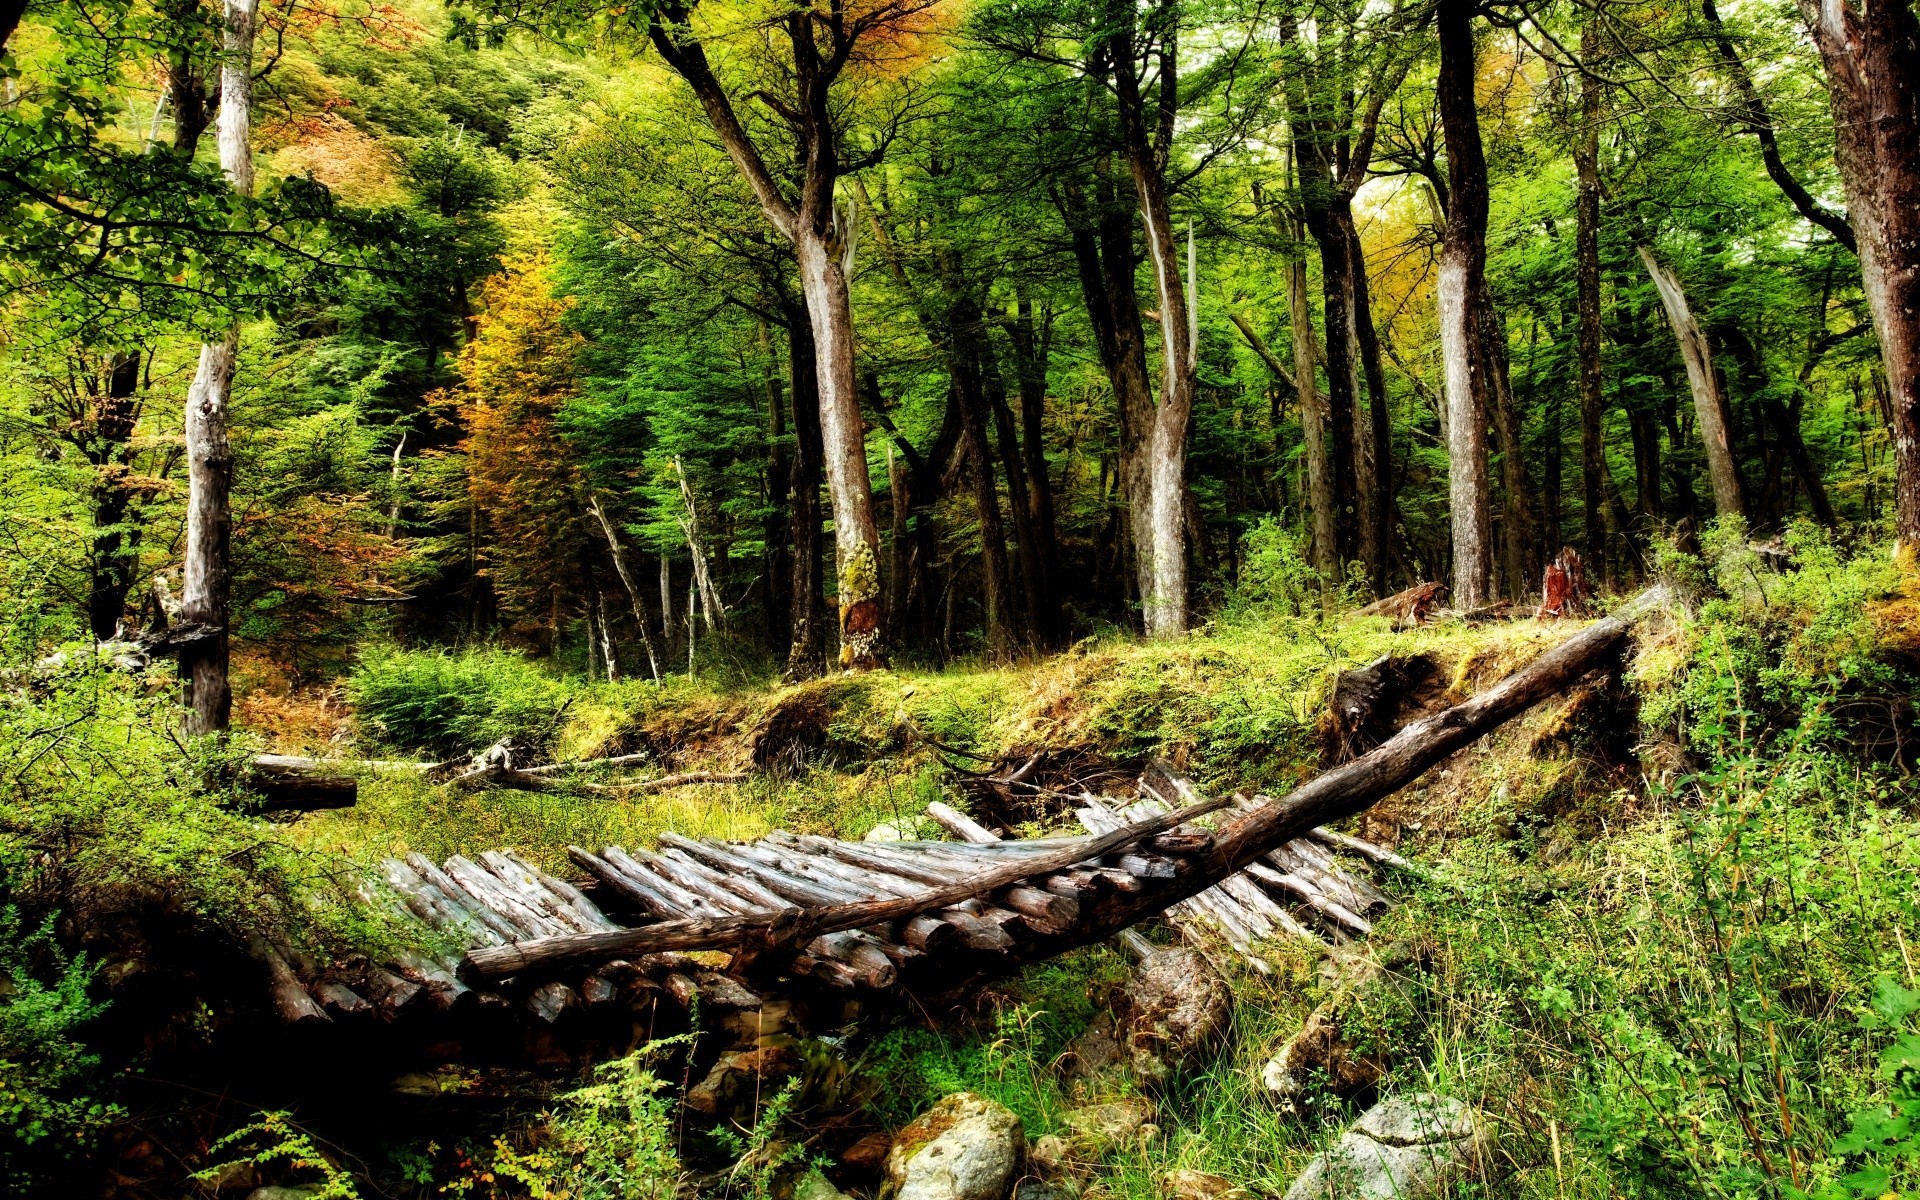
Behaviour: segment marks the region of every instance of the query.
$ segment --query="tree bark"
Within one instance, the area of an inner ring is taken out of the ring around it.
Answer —
[[[1573,141],[1577,181],[1576,210],[1577,368],[1581,429],[1581,458],[1585,559],[1606,580],[1610,575],[1606,546],[1604,479],[1606,466],[1603,431],[1604,409],[1599,242],[1600,186],[1598,170],[1598,131],[1601,114],[1601,94],[1598,83],[1583,73],[1580,84],[1580,126]],[[1595,36],[1591,26],[1582,35],[1581,57],[1591,60],[1596,50],[1586,43]]]
[[[1489,194],[1486,163],[1480,137],[1475,99],[1475,58],[1471,0],[1440,0],[1436,14],[1441,54],[1436,92],[1448,162],[1449,206],[1438,271],[1437,293],[1446,389],[1450,503],[1454,563],[1453,602],[1461,610],[1480,607],[1491,600],[1491,526],[1486,435],[1488,424],[1487,388],[1481,342]]]
[[[1298,387],[1306,458],[1308,502],[1312,532],[1311,560],[1319,576],[1330,584],[1339,581],[1338,501],[1332,457],[1329,451],[1330,423],[1326,402],[1319,391],[1317,376],[1317,346],[1308,292],[1307,268],[1303,254],[1291,256],[1286,264],[1295,379]]]
[[[1501,538],[1505,591],[1510,598],[1521,599],[1532,593],[1540,571],[1536,550],[1534,509],[1537,498],[1525,462],[1521,420],[1511,386],[1510,363],[1505,326],[1487,293],[1482,302],[1482,348],[1485,356],[1493,430],[1501,455],[1503,510]]]
[[[1195,391],[1195,347],[1167,191],[1166,168],[1178,105],[1175,26],[1170,15],[1160,20],[1157,32],[1158,95],[1154,130],[1149,130],[1146,103],[1136,71],[1135,21],[1130,10],[1109,38],[1121,131],[1159,301],[1162,366],[1161,392],[1146,442],[1146,477],[1153,591],[1143,594],[1144,623],[1149,636],[1166,637],[1182,635],[1188,627],[1185,444]]]
[[[1830,529],[1838,528],[1838,520],[1825,488],[1821,473],[1808,448],[1800,427],[1797,404],[1791,409],[1771,393],[1771,378],[1764,359],[1758,348],[1742,329],[1732,326],[1721,332],[1723,342],[1739,363],[1747,393],[1772,426],[1783,456],[1794,471],[1817,522]]]
[[[789,392],[795,441],[789,480],[790,561],[789,612],[790,637],[785,675],[792,680],[817,676],[825,666],[827,616],[824,604],[822,563],[823,541],[820,494],[824,473],[820,408],[817,398],[817,375],[810,324],[797,302],[788,306],[789,356]]]
[[[137,568],[138,528],[127,528],[135,494],[129,487],[131,440],[138,415],[137,397],[141,356],[137,351],[113,356],[108,362],[104,389],[97,398],[96,413],[84,452],[96,472],[92,490],[91,580],[88,603],[89,625],[96,641],[110,640],[117,635]]]
[[[1145,447],[1154,419],[1154,403],[1145,353],[1145,331],[1135,283],[1137,261],[1133,252],[1132,224],[1116,185],[1101,166],[1096,172],[1096,211],[1089,211],[1085,198],[1070,181],[1055,194],[1069,227],[1079,278],[1097,348],[1114,394],[1119,426],[1118,485],[1127,510],[1129,537],[1120,540],[1133,547],[1131,576],[1139,597],[1153,594],[1152,544]]]
[[[771,334],[770,321],[760,318],[757,331],[766,372],[763,382],[767,423],[765,478],[766,512],[762,536],[763,542],[761,590],[766,644],[773,653],[783,653],[791,646],[790,597],[793,546],[789,536],[791,472],[786,394],[779,380],[779,362]]]
[[[187,731],[194,734],[224,732],[230,723],[231,693],[228,675],[231,574],[231,489],[232,461],[228,409],[240,337],[237,325],[216,342],[204,343],[187,400],[185,436],[189,483],[184,549],[182,619],[219,630],[216,635],[182,650],[179,667],[186,685]],[[225,0],[218,141],[222,168],[235,192],[251,196],[254,182],[251,142],[252,70],[256,0]]]
[[[1051,340],[1052,313],[1049,309],[1036,327],[1032,302],[1022,297],[1012,320],[1004,326],[1014,350],[1013,358],[1020,401],[1020,449],[1035,560],[1033,632],[1043,648],[1057,644],[1061,636],[1060,590],[1057,574],[1059,550],[1057,525],[1046,454],[1044,422]]]
[[[1370,288],[1365,253],[1357,229],[1349,219],[1352,248],[1353,286],[1351,313],[1359,349],[1360,363],[1368,397],[1366,427],[1371,449],[1370,503],[1368,507],[1370,540],[1363,544],[1363,557],[1368,564],[1369,582],[1376,595],[1385,594],[1388,585],[1390,552],[1396,497],[1392,459],[1392,427],[1388,396],[1377,330],[1372,321]]]
[[[1745,518],[1746,512],[1742,484],[1731,446],[1731,418],[1724,390],[1713,366],[1710,345],[1694,317],[1677,274],[1659,260],[1651,248],[1643,244],[1636,249],[1656,287],[1685,366],[1699,430],[1704,446],[1717,516]]]
[[[1920,18],[1910,3],[1875,3],[1857,9],[1845,0],[1798,0],[1824,64],[1836,133],[1835,157],[1844,183],[1868,302],[1880,347],[1890,396],[1895,463],[1895,531],[1900,549],[1911,554],[1920,543]]]

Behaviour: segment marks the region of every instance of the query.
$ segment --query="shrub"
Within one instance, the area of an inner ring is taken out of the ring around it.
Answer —
[[[379,743],[402,750],[449,758],[475,753],[500,740],[511,739],[542,750],[551,744],[569,695],[568,687],[520,654],[494,647],[455,652],[390,650],[365,653],[347,685],[363,733]]]

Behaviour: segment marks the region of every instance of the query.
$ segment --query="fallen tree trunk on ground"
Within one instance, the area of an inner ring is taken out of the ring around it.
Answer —
[[[320,760],[290,756],[259,755],[254,757],[246,781],[247,787],[262,796],[261,811],[306,811],[352,807],[356,803],[358,780],[351,776],[329,773],[329,769],[339,765]]]
[[[1071,917],[1047,913],[993,960],[1000,970],[1105,939],[1225,880],[1294,839],[1363,810],[1416,779],[1429,767],[1609,661],[1624,649],[1632,623],[1664,598],[1657,588],[1639,597],[1614,617],[1593,623],[1477,697],[1410,724],[1376,749],[1297,788],[1285,797],[1255,806],[1214,835],[1179,827],[1232,803],[1228,798],[1208,800],[1092,838],[1056,839],[968,848],[963,844],[895,843],[962,859],[989,855],[950,882],[907,894],[850,903],[830,903],[831,887],[791,888],[790,907],[731,915],[669,920],[636,928],[548,937],[470,950],[462,969],[482,981],[585,963],[671,950],[728,949],[736,952],[735,969],[767,965],[823,934],[867,928],[944,909],[1137,847],[1135,854],[1120,854],[1120,866],[1135,878],[1132,886],[1082,894]],[[1161,853],[1155,862],[1140,857],[1148,850]],[[784,877],[764,871],[770,882]]]

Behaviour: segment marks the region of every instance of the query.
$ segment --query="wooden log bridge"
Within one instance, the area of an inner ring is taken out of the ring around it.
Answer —
[[[1110,938],[1140,921],[1202,896],[1217,887],[1230,896],[1243,872],[1281,889],[1317,893],[1316,913],[1352,929],[1366,918],[1353,907],[1363,896],[1336,897],[1288,867],[1288,850],[1322,826],[1354,815],[1410,783],[1431,766],[1544,699],[1563,693],[1582,676],[1617,661],[1635,621],[1664,602],[1664,590],[1651,588],[1611,617],[1593,623],[1479,695],[1407,725],[1379,747],[1276,798],[1251,803],[1184,792],[1181,806],[1092,817],[1087,835],[989,844],[934,842],[855,843],[778,833],[747,846],[663,835],[658,852],[569,849],[570,857],[608,891],[655,920],[631,927],[617,927],[575,889],[541,876],[545,896],[497,879],[455,878],[470,897],[498,908],[445,917],[488,932],[470,942],[459,972],[471,984],[550,977],[561,970],[676,951],[728,950],[736,974],[765,979],[784,971],[842,986],[888,987],[906,970],[955,983]],[[413,904],[432,911],[431,898]]]

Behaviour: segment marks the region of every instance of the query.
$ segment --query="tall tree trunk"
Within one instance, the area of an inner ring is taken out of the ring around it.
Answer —
[[[1475,58],[1471,0],[1440,0],[1436,15],[1441,54],[1436,93],[1448,162],[1449,207],[1437,278],[1438,311],[1447,396],[1447,440],[1453,555],[1453,603],[1462,610],[1483,606],[1491,599],[1491,529],[1487,450],[1488,404],[1481,338],[1489,196],[1486,163],[1480,137],[1475,100]]]
[[[1396,494],[1392,461],[1392,429],[1389,401],[1377,331],[1372,320],[1370,288],[1364,248],[1349,214],[1353,290],[1351,312],[1368,399],[1366,427],[1372,454],[1370,501],[1366,508],[1370,519],[1369,539],[1363,542],[1363,557],[1367,561],[1370,584],[1376,595],[1387,595],[1391,540]]]
[[[992,349],[988,345],[985,378],[985,397],[993,415],[1000,460],[1008,481],[1007,497],[1019,567],[1017,572],[1022,620],[1021,641],[1031,647],[1040,645],[1044,640],[1039,630],[1041,619],[1041,583],[1043,571],[1031,502],[1032,494],[1026,475],[1026,466],[1017,435],[1015,419],[1008,401],[1005,384],[993,362]]]
[[[982,329],[977,308],[965,303],[955,305],[951,317],[952,340],[949,352],[950,383],[961,414],[961,449],[980,529],[985,620],[986,652],[990,660],[1003,661],[1012,656],[1015,638],[1012,626],[1012,590],[992,456],[987,437],[984,388],[977,351]]]
[[[1306,227],[1320,250],[1325,343],[1327,446],[1330,455],[1337,516],[1335,531],[1338,563],[1363,556],[1362,542],[1369,526],[1363,511],[1363,474],[1369,464],[1355,436],[1358,389],[1358,339],[1353,320],[1352,244],[1327,195],[1331,185],[1325,180],[1315,181],[1310,173],[1302,172],[1301,193]]]
[[[1151,540],[1152,592],[1142,594],[1146,631],[1154,637],[1183,635],[1188,624],[1185,445],[1194,396],[1196,364],[1188,297],[1172,224],[1165,172],[1177,103],[1177,55],[1171,18],[1158,31],[1158,85],[1157,140],[1149,131],[1145,101],[1140,92],[1130,20],[1110,40],[1121,130],[1159,300],[1162,366],[1161,392],[1146,443],[1148,531]]]
[[[1504,321],[1498,316],[1489,293],[1482,298],[1482,329],[1492,422],[1501,457],[1501,474],[1503,490],[1502,561],[1508,597],[1520,599],[1532,592],[1541,573],[1534,540],[1536,495],[1525,462],[1522,424],[1511,386],[1511,367]]]
[[[1055,510],[1046,455],[1044,422],[1051,340],[1052,315],[1049,309],[1036,327],[1032,302],[1022,297],[1018,302],[1015,316],[1006,327],[1015,352],[1014,359],[1020,403],[1020,446],[1032,528],[1033,547],[1036,558],[1034,632],[1044,647],[1057,644],[1061,635],[1060,591],[1057,575],[1059,548]]]
[[[1597,82],[1583,73],[1580,84],[1581,123],[1573,141],[1577,180],[1576,213],[1577,368],[1580,409],[1582,489],[1586,560],[1607,582],[1608,562],[1604,516],[1606,463],[1603,430],[1605,404],[1603,388],[1600,261],[1599,248],[1600,183],[1598,169],[1598,131],[1601,114],[1601,93]],[[1593,59],[1598,48],[1587,44],[1596,35],[1591,23],[1582,34],[1581,57]]]
[[[846,274],[832,244],[815,230],[803,230],[796,246],[817,359],[821,429],[825,471],[833,514],[842,666],[858,670],[885,665],[884,622],[881,608],[878,530],[873,515],[863,421],[858,407],[850,300]]]
[[[1152,541],[1146,446],[1154,418],[1154,403],[1145,352],[1145,332],[1135,281],[1137,262],[1133,247],[1131,215],[1120,188],[1101,162],[1096,170],[1094,209],[1070,181],[1055,196],[1071,232],[1073,250],[1096,346],[1114,393],[1119,427],[1118,489],[1126,510],[1128,537],[1119,540],[1130,547],[1130,578],[1137,597],[1153,593]]]
[[[1857,9],[1846,0],[1798,0],[1824,64],[1836,133],[1835,156],[1845,187],[1868,302],[1881,351],[1891,400],[1895,471],[1895,530],[1901,550],[1912,554],[1920,544],[1920,14],[1907,2],[1871,3]]]
[[[132,352],[111,357],[85,454],[96,470],[92,491],[91,578],[88,605],[90,629],[96,641],[110,640],[118,633],[138,564],[138,530],[127,527],[134,494],[129,487],[131,441],[138,413],[135,397],[139,389],[140,353]]]
[[[183,648],[179,657],[189,713],[185,728],[192,734],[225,732],[230,722],[231,694],[228,673],[231,578],[231,523],[230,500],[232,464],[228,409],[239,341],[237,325],[218,341],[204,344],[187,400],[185,435],[189,482],[184,551],[182,620],[207,626],[212,634]],[[221,104],[217,123],[221,166],[235,192],[251,196],[254,183],[251,143],[252,69],[256,0],[225,0]]]
[[[789,392],[794,440],[789,479],[790,578],[788,591],[790,638],[785,675],[792,680],[817,676],[825,665],[827,616],[824,605],[822,564],[823,542],[820,492],[824,475],[824,455],[812,332],[802,305],[788,305],[789,353]]]
[[[766,644],[771,652],[784,652],[791,644],[790,597],[793,546],[789,536],[791,472],[786,395],[778,377],[779,361],[767,319],[758,321],[758,339],[766,372],[762,385],[766,403],[767,435],[764,480],[766,515],[762,534],[763,544],[761,588]]]
[[[1837,528],[1838,520],[1825,488],[1821,473],[1808,448],[1801,430],[1797,408],[1791,409],[1772,393],[1770,374],[1758,348],[1742,329],[1729,325],[1722,334],[1723,341],[1739,363],[1746,390],[1773,429],[1786,462],[1792,469],[1808,499],[1809,507],[1818,523],[1830,529]]]
[[[1330,424],[1326,403],[1319,390],[1317,378],[1317,346],[1310,303],[1305,256],[1297,254],[1290,257],[1286,264],[1295,379],[1299,393],[1306,462],[1308,505],[1312,529],[1311,560],[1322,580],[1333,584],[1339,580],[1338,505],[1332,458],[1329,452]]]
[[[1643,244],[1636,249],[1654,283],[1685,366],[1699,431],[1703,444],[1718,517],[1746,517],[1742,485],[1732,447],[1730,412],[1722,384],[1713,367],[1710,347],[1691,311],[1678,276],[1657,257],[1651,248]]]

